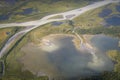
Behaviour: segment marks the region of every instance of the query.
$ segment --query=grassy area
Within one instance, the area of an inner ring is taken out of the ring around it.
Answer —
[[[31,8],[37,11],[32,13],[34,14],[32,15],[37,15],[35,14],[40,15],[40,18],[43,13],[44,15],[43,16],[50,14],[62,12],[77,8],[84,6],[89,2],[85,1],[82,1],[82,5],[79,0],[79,3],[74,2],[74,0],[69,1],[69,2],[68,4],[68,0],[60,0],[62,1],[56,0],[57,1],[50,0],[46,1],[36,0],[34,2],[33,0],[29,1],[26,5],[22,6],[19,10],[26,9],[27,8]],[[40,19],[39,17],[38,19]]]
[[[116,11],[116,7],[115,6],[119,4],[110,4],[93,10],[87,11],[87,12],[83,14],[78,17],[76,17],[73,21],[75,26],[80,28],[83,29],[88,29],[98,27],[102,27],[104,23],[105,20],[103,19],[106,18],[110,17],[110,16],[115,14],[119,14],[120,13]],[[111,9],[112,11],[112,13],[110,15],[103,18],[101,17],[99,17],[99,13],[102,12],[103,9]]]
[[[27,0],[25,1],[19,1],[15,4],[12,5],[8,3],[4,0],[1,0],[0,3],[1,4],[0,9],[0,15],[3,14],[12,13],[17,9],[27,2]]]
[[[118,14],[118,12],[116,10],[116,5],[119,5],[117,4],[110,4],[105,6],[104,6],[100,8],[95,9],[90,11],[87,11],[87,12],[83,14],[78,17],[76,17],[73,21],[73,25],[75,26],[72,26],[76,28],[74,29],[80,34],[103,34],[110,35],[118,37],[120,37],[120,31],[119,33],[120,27],[120,26],[115,26],[105,27],[103,24],[105,23],[105,19],[113,15]],[[104,17],[99,17],[99,13],[102,12],[103,9],[111,9],[112,11],[113,12],[109,15],[103,18]]]
[[[104,27],[99,27],[87,29],[83,29],[77,28],[76,31],[77,33],[82,34],[93,34],[91,35],[99,34],[103,34],[112,36],[120,38],[120,34],[119,29],[120,31],[120,26],[116,26],[118,27],[108,27],[110,28]]]
[[[52,24],[47,24],[42,26],[38,28],[33,30],[33,31],[30,32],[20,40],[14,45],[13,49],[10,50],[8,54],[9,54],[6,59],[5,61],[6,63],[6,68],[5,73],[6,73],[3,77],[3,78],[1,79],[6,80],[9,78],[10,80],[14,79],[12,80],[24,80],[22,79],[29,80],[48,80],[48,77],[44,76],[45,77],[39,77],[41,78],[34,76],[31,72],[24,70],[26,71],[22,71],[22,67],[23,65],[19,62],[20,56],[21,58],[24,54],[25,53],[21,52],[21,47],[22,47],[27,43],[33,41],[31,42],[37,43],[37,39],[39,38],[39,39],[45,36],[50,34],[61,33],[69,33],[67,32],[69,28],[70,30],[71,28],[67,23],[67,22],[61,25],[62,26],[58,26],[56,27],[52,26]]]
[[[101,12],[102,8],[99,8],[94,10],[88,11],[85,13],[81,15],[73,20],[74,21],[74,25],[77,27],[80,27],[82,29],[89,29],[94,27],[103,26],[100,24],[103,20],[105,19],[103,19],[98,16],[99,12]]]
[[[23,41],[19,40],[14,46],[12,51],[11,49],[9,52],[9,55],[7,57],[5,61],[5,65],[6,69],[5,70],[5,74],[2,78],[2,80],[9,80],[7,79],[12,80],[48,80],[48,77],[45,76],[41,77],[35,77],[31,72],[24,70],[26,71],[22,70],[21,66],[22,68],[23,65],[19,63],[19,58],[25,54],[21,52],[20,51],[21,47],[26,43],[29,41],[29,36],[28,35],[21,40]]]
[[[21,1],[20,0],[21,4],[18,8],[17,3],[15,6],[14,4],[14,8],[12,5],[12,9],[8,7],[5,8],[6,11],[3,11],[3,13],[8,11],[8,13],[10,9],[11,11],[10,10],[11,14],[11,15],[9,20],[5,20],[7,21],[5,22],[18,22],[29,21],[39,19],[45,16],[46,15],[56,13],[62,12],[70,10],[81,7],[87,5],[89,1],[78,0],[76,0],[76,2],[73,0],[69,1],[69,2],[68,4],[68,0],[60,0],[62,1],[56,0],[57,1],[49,0],[45,1],[37,0],[31,0],[28,2]],[[34,10],[29,14],[23,15],[25,14],[19,14],[25,10],[23,9],[27,9],[30,8]],[[2,24],[2,22],[4,23],[5,21],[1,21]],[[82,3],[80,2],[82,1]]]
[[[0,47],[4,41],[9,37],[9,34],[7,34],[7,32],[10,33],[11,35],[12,29],[0,29]]]
[[[64,22],[64,23],[58,26],[55,26],[50,23],[51,24],[47,24],[42,26],[41,27],[34,30],[29,33],[30,35],[30,40],[33,42],[37,42],[37,39],[39,39],[50,34],[54,34],[63,33],[69,33],[70,29],[71,31],[71,26],[69,26],[68,22]]]
[[[120,78],[120,51],[115,50],[111,50],[107,52],[107,53],[112,60],[116,62],[114,70],[114,72],[106,72],[100,77],[103,77],[103,80],[119,80]]]
[[[3,77],[2,80],[39,80],[48,80],[48,78],[47,76],[41,77],[37,77],[31,73],[32,72],[22,70],[22,66],[24,65],[19,62],[19,58],[23,56],[24,54],[25,53],[21,52],[21,48],[26,44],[30,42],[34,42],[36,44],[38,43],[38,39],[42,39],[41,38],[50,34],[62,33],[71,34],[72,28],[73,26],[71,27],[69,22],[65,21],[64,22],[64,23],[58,26],[55,26],[50,23],[45,25],[41,26],[40,27],[33,30],[26,35],[20,40],[17,42],[13,48],[9,53],[9,54],[6,59],[6,73]],[[86,12],[88,13],[83,14],[77,18],[73,20],[75,26],[77,27],[76,31],[81,34],[100,34],[102,33],[111,35],[120,37],[120,27],[110,27],[108,28],[102,27],[101,22],[105,20],[99,17],[98,18],[98,13],[101,12],[104,7],[102,7],[97,9]],[[16,11],[16,13],[22,11],[22,9],[31,8],[36,9],[41,12],[39,12],[33,13],[29,15],[25,16],[21,15],[16,15],[19,17],[12,16],[13,20],[21,19],[18,21],[31,20],[36,19],[48,14],[50,14],[60,12],[66,10],[64,11],[88,4],[86,2],[82,5],[78,5],[79,3],[78,4],[76,3],[73,4],[72,1],[74,0],[71,0],[68,4],[68,1],[60,1],[53,3],[42,0],[37,0],[35,1],[29,2],[25,5],[20,8],[20,10]],[[117,71],[118,72],[109,73],[107,72],[102,75],[102,79],[100,78],[102,80],[119,80],[120,78],[116,78],[114,77],[119,77],[120,73],[119,66],[120,68],[120,63],[118,63],[115,67],[115,71]],[[116,51],[112,51],[108,52],[111,59],[115,60],[117,59],[117,63],[119,58],[120,60],[120,58],[118,54],[120,52]],[[4,37],[2,34],[0,34],[0,36],[7,38],[8,36],[5,34],[7,30],[2,30],[5,35]],[[114,4],[110,5],[106,6],[108,7],[112,7]],[[72,6],[71,8],[71,5],[74,5],[74,7]],[[116,14],[116,12],[112,13],[115,14]],[[62,4],[62,8],[61,6],[60,4]],[[4,41],[2,37],[1,40],[3,40]],[[111,9],[114,10],[116,9]],[[86,79],[89,80],[91,79]],[[10,31],[12,31],[11,29]],[[116,57],[117,54],[117,58]],[[54,7],[55,6],[57,7]],[[35,15],[36,14],[38,15]],[[0,32],[1,33],[1,30]],[[112,78],[113,77],[115,78]]]
[[[116,62],[118,63],[116,64],[115,67],[114,71],[120,73],[120,51],[115,50],[111,50],[107,52],[107,53],[112,60]]]
[[[14,15],[15,11],[21,7],[22,6],[26,4],[27,2],[27,0],[25,1],[18,1],[17,3],[12,5],[8,3],[4,0],[0,1],[0,6],[1,4],[0,9],[0,17],[3,17],[3,21],[1,18],[0,23],[9,22],[11,22],[8,20],[11,20],[11,16]],[[8,18],[10,19],[7,19]],[[4,21],[4,19],[5,19],[5,20]]]
[[[1,49],[5,42],[14,34],[20,29],[18,28],[14,28],[16,27],[12,28],[4,28],[0,29],[0,49]]]

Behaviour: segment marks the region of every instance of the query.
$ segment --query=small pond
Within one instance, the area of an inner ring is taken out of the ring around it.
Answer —
[[[0,21],[9,19],[9,15],[0,15]]]
[[[109,16],[112,12],[112,10],[110,9],[106,9],[108,8],[104,9],[103,8],[102,12],[99,13],[99,17],[105,17]]]
[[[119,15],[114,15],[106,19],[105,20],[108,25],[119,26],[120,24],[120,19]]]
[[[22,10],[24,11],[21,13],[21,14],[25,15],[30,14],[34,11],[33,10],[32,8],[27,8]]]
[[[55,21],[56,22],[52,22],[53,27],[54,26],[58,26],[62,24],[63,24],[63,22],[59,22]]]
[[[94,36],[91,40],[91,41],[94,47],[95,45],[100,51],[105,52],[109,50],[120,50],[120,46],[119,48],[118,45],[119,39],[107,36],[103,35],[98,35]]]
[[[12,5],[16,3],[16,1],[19,1],[17,0],[5,0],[6,2]]]
[[[65,80],[61,78],[73,79],[74,80],[80,77],[86,77],[94,75],[97,75],[101,73],[101,72],[108,71],[112,71],[114,67],[114,64],[112,60],[107,56],[106,51],[116,49],[116,50],[120,50],[119,46],[118,48],[118,43],[119,39],[118,39],[103,35],[95,35],[91,40],[91,45],[96,48],[96,50],[94,54],[85,50],[86,51],[82,51],[77,49],[76,48],[73,42],[72,43],[73,37],[63,37],[59,38],[59,36],[56,36],[60,39],[55,38],[55,40],[50,44],[45,43],[44,47],[47,48],[47,51],[45,51],[41,50],[41,48],[33,46],[30,44],[25,47],[22,48],[23,50],[26,54],[21,60],[24,65],[26,68],[34,73],[40,73],[44,74],[44,73],[50,76],[58,79],[59,77],[63,80]],[[53,39],[53,37],[49,37],[52,39]],[[54,46],[49,46],[49,45],[53,45]],[[94,62],[99,61],[96,63]],[[34,56],[33,54],[34,52]],[[30,66],[31,65],[33,66]]]
[[[117,5],[116,8],[119,13],[120,11],[120,5]]]

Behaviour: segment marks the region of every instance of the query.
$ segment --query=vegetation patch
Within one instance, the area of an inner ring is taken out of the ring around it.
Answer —
[[[103,7],[88,11],[87,12],[83,14],[78,17],[76,17],[73,21],[75,26],[80,28],[83,29],[88,29],[98,27],[104,27],[102,26],[106,27],[107,25],[106,26],[107,22],[106,24],[106,19],[108,19],[112,16],[114,15],[114,16],[119,14],[119,13],[116,9],[116,5],[119,5],[117,4],[110,4],[108,5]],[[103,10],[107,10],[105,9],[109,10],[110,10],[110,11],[109,15],[102,17],[99,16],[99,15]]]
[[[4,15],[9,17],[7,18],[9,19],[3,20],[0,21],[1,23],[8,22],[18,22],[29,21],[39,19],[47,15],[57,13],[66,11],[70,10],[84,6],[88,4],[88,1],[79,0],[76,1],[76,2],[73,0],[69,1],[69,2],[68,4],[68,0],[58,0],[56,1],[52,0],[54,1],[50,0],[45,1],[37,0],[28,0],[24,1],[20,1],[16,2],[14,6],[10,5],[3,8],[5,9],[0,8],[1,14],[2,17],[4,13]],[[20,14],[23,13],[25,12],[26,13],[31,12],[31,13],[24,15],[26,14]],[[26,9],[31,9],[32,9],[32,13],[30,10],[29,11]],[[3,1],[1,2],[5,5],[6,3]],[[27,10],[27,12],[25,11],[26,10]],[[82,3],[80,2],[82,1]],[[7,15],[6,13],[7,11]],[[3,11],[4,10],[6,11]]]
[[[18,27],[14,28],[16,27],[12,28],[1,28],[0,31],[0,50],[2,47],[9,38],[17,32],[20,28],[16,28]]]
[[[10,52],[8,52],[9,55],[7,57],[5,62],[6,62],[5,64],[6,68],[5,73],[6,73],[3,77],[2,79],[5,80],[9,78],[10,79],[17,80],[21,79],[20,80],[22,79],[23,80],[23,79],[28,80],[34,79],[36,80],[36,79],[40,80],[38,79],[43,80],[48,80],[48,77],[45,76],[43,77],[44,76],[40,77],[41,78],[35,76],[30,72],[23,69],[22,68],[23,64],[20,63],[19,58],[23,56],[24,54],[24,52],[21,52],[21,48],[26,44],[30,42],[34,42],[32,43],[36,44],[38,43],[38,39],[42,39],[41,38],[50,34],[63,33],[68,33],[68,30],[72,29],[71,28],[67,23],[66,21],[66,23],[61,25],[61,26],[56,27],[52,27],[52,24],[47,24],[35,29],[27,34],[27,35],[22,38],[24,39],[22,39],[18,42],[17,43],[14,47]]]
[[[102,10],[104,7],[102,7],[100,8],[86,12],[86,13],[81,15],[73,20],[73,22],[74,26],[71,27],[69,23],[69,21],[64,21],[64,23],[55,27],[53,27],[52,23],[47,24],[33,30],[23,37],[24,38],[20,40],[17,45],[15,45],[13,49],[9,52],[9,54],[6,59],[5,64],[6,67],[5,74],[2,79],[3,80],[44,80],[48,80],[48,76],[45,75],[38,77],[34,75],[38,73],[36,73],[32,74],[31,72],[24,68],[23,69],[24,64],[20,63],[25,60],[23,59],[27,59],[27,55],[21,60],[19,59],[24,56],[25,56],[25,49],[21,48],[27,44],[32,42],[35,45],[39,43],[39,40],[48,35],[53,34],[72,34],[73,29],[74,27],[75,31],[81,35],[82,34],[105,34],[120,37],[120,27],[118,26],[116,27],[112,26],[108,28],[109,27],[103,27],[103,25],[104,19],[99,17],[98,15]],[[82,2],[82,5],[75,3],[71,2],[77,0],[71,0],[70,2],[61,0],[61,1],[52,2],[48,0],[47,1],[43,0],[34,0],[36,1],[31,1],[21,6],[19,7],[21,8],[17,8],[17,5],[15,6],[17,9],[17,12],[15,8],[14,8],[15,10],[13,15],[11,17],[11,21],[20,21],[18,22],[29,20],[39,19],[46,15],[56,13],[73,9],[77,7],[83,6],[87,4],[89,2],[84,2],[84,5]],[[119,51],[117,51],[113,50],[108,52],[109,57],[114,61],[117,62],[114,72],[106,72],[101,75],[102,76],[97,76],[96,79],[98,78],[101,80],[119,80],[120,78],[120,68],[119,70],[120,65],[119,61],[120,57],[119,55]],[[6,28],[8,29],[0,29],[0,45],[6,41],[9,37],[15,33],[17,29],[10,29]],[[16,14],[14,13],[17,13],[21,12],[25,9],[28,9],[26,8],[31,8],[34,10],[36,10],[36,12],[32,12],[32,13],[28,15]],[[28,45],[29,55],[31,58],[35,59],[36,64],[38,60],[35,58],[41,56],[38,54],[35,56],[33,56],[32,49],[31,45]],[[117,13],[115,8],[112,8],[117,4],[111,4],[105,7],[110,8],[108,7],[110,7],[112,11],[112,13],[108,16],[107,16],[103,18],[107,18],[113,14],[119,14]],[[51,67],[51,65],[50,64],[51,70],[53,70],[54,72],[55,68]],[[56,16],[52,18],[57,18],[62,16]],[[79,41],[76,41],[76,44],[79,44]],[[44,67],[43,64],[44,66],[44,61],[41,66]],[[38,59],[41,60],[45,57]],[[39,52],[39,50],[34,49]],[[11,11],[13,9],[12,7]],[[45,65],[49,65],[47,64],[45,64]],[[93,77],[89,78],[92,79],[92,78]],[[46,54],[41,54],[44,55]],[[33,69],[36,70],[38,69]],[[39,76],[39,74],[37,75]],[[89,80],[88,78],[87,80]],[[54,7],[55,6],[57,7]],[[84,41],[85,43],[85,40]],[[32,59],[31,60],[32,62]],[[27,64],[27,61],[26,62]]]

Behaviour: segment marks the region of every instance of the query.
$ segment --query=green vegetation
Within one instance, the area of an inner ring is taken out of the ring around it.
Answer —
[[[0,63],[0,77],[4,75],[4,61],[1,60]]]
[[[62,24],[58,26],[55,26],[50,23],[51,24],[47,24],[42,26],[41,27],[34,30],[29,33],[30,35],[30,40],[33,42],[37,42],[37,39],[39,39],[50,34],[54,34],[65,33],[71,33],[71,25],[70,27],[67,21]]]
[[[62,12],[70,10],[83,6],[84,6],[88,3],[85,1],[84,0],[82,4],[81,5],[79,1],[79,4],[74,2],[74,0],[69,1],[69,4],[67,0],[63,0],[59,1],[59,0],[58,1],[54,1],[50,0],[44,1],[37,0],[35,1],[31,1],[26,5],[22,7],[30,7],[36,9],[37,11],[38,12],[34,13],[33,17],[31,18],[32,20],[34,16],[35,16],[39,17],[36,19],[39,19],[44,16],[50,14]],[[35,5],[37,6],[34,6]]]
[[[71,32],[73,28],[74,27],[78,34],[103,34],[115,36],[120,37],[120,26],[114,27],[115,26],[107,27],[103,27],[101,23],[101,22],[105,20],[101,18],[98,15],[98,13],[105,7],[102,7],[97,9],[86,12],[88,13],[83,14],[77,18],[72,21],[74,22],[67,21],[60,25],[56,27],[50,23],[39,27],[33,30],[26,35],[21,38],[13,47],[8,53],[7,57],[5,60],[5,65],[6,69],[5,70],[5,74],[2,78],[2,80],[42,80],[48,80],[48,77],[46,76],[41,77],[37,77],[30,72],[25,70],[22,70],[22,66],[25,66],[20,63],[19,58],[23,56],[24,54],[21,50],[22,47],[29,42],[33,42],[37,44],[38,42],[37,40],[41,38],[50,34],[63,33],[67,33],[71,34]],[[10,10],[14,9],[12,13],[14,13],[13,14],[10,21],[16,21],[18,22],[32,20],[40,18],[46,15],[60,12],[69,10],[86,5],[88,3],[87,0],[85,0],[82,2],[82,6],[80,2],[84,0],[78,0],[80,1],[76,2],[77,3],[72,2],[75,0],[70,0],[72,1],[66,0],[67,1],[61,0],[62,1],[51,2],[54,0],[32,0],[28,2],[27,1],[22,5],[18,7],[16,5]],[[99,78],[99,80],[120,80],[120,52],[115,50],[107,52],[109,56],[113,61],[117,62],[116,66],[115,67],[114,72],[105,72],[99,76],[92,77],[84,80],[95,80]],[[2,44],[2,43],[6,43],[3,41],[5,41],[11,36],[18,30],[17,28],[11,29],[12,28],[8,29],[0,29],[0,49]],[[15,13],[22,12],[22,10],[27,8],[31,8],[34,10],[38,10],[28,15],[21,15],[19,14],[15,15]],[[111,14],[117,14],[117,12],[115,12],[115,8],[112,7],[117,4],[111,4],[106,7],[111,7],[114,13]],[[10,35],[6,35],[6,32],[10,32]],[[62,16],[56,16],[57,18]],[[7,9],[6,11],[3,12],[7,12]],[[23,4],[22,2],[21,4]],[[69,1],[69,4],[68,2]],[[9,8],[8,9],[9,11]]]
[[[87,79],[79,79],[82,80],[120,80],[120,51],[115,50],[111,50],[106,53],[106,55],[107,53],[109,57],[116,63],[114,69],[114,71],[110,72],[105,72],[98,76],[93,76]]]
[[[72,24],[75,29],[77,32],[77,33],[82,34],[102,34],[109,35],[117,37],[120,37],[120,26],[112,26],[106,27],[102,25],[105,23],[105,20],[103,20],[111,16],[112,15],[118,14],[118,12],[116,10],[115,6],[119,4],[109,4],[109,5],[99,8],[89,11],[88,11],[85,13],[76,18],[72,21]],[[99,17],[99,13],[104,9],[107,9],[105,8],[113,10],[112,11],[112,12],[109,16],[102,18],[103,17]]]
[[[9,55],[7,57],[5,61],[5,65],[6,69],[5,70],[5,74],[2,78],[2,80],[9,80],[7,79],[12,80],[48,80],[48,77],[44,76],[42,77],[38,77],[34,76],[31,72],[24,70],[23,71],[21,67],[24,65],[20,64],[19,59],[20,57],[24,55],[25,54],[20,52],[20,48],[26,43],[29,41],[29,36],[28,35],[21,40],[23,41],[19,40],[14,46],[12,51],[11,49],[9,52]]]
[[[0,29],[0,49],[1,49],[5,42],[13,35],[21,28],[15,27],[13,28],[4,28]]]
[[[102,34],[109,35],[117,37],[120,37],[120,33],[119,30],[120,32],[120,27],[119,26],[117,27],[99,27],[87,29],[83,29],[77,28],[76,31],[80,34]]]
[[[116,62],[114,70],[114,72],[110,72],[112,73],[108,72],[104,73],[103,78],[105,80],[119,80],[120,78],[120,52],[116,50],[111,50],[107,52],[107,53],[112,60]]]
[[[118,4],[110,4],[105,7],[103,7],[93,10],[86,12],[88,13],[82,14],[82,15],[78,17],[73,20],[74,24],[74,26],[73,26],[75,29],[77,33],[82,34],[94,34],[92,35],[98,34],[102,34],[109,35],[120,38],[120,26],[115,26],[105,27],[100,23],[102,23],[104,22],[104,18],[101,18],[98,16],[99,12],[100,12],[103,10],[101,9],[108,8],[112,10],[112,13],[108,16],[106,17],[105,18],[111,17],[110,16],[116,14],[120,14],[116,11],[115,6]],[[116,63],[113,71],[111,72],[105,72],[103,73],[99,76],[93,76],[87,79],[81,79],[84,80],[120,80],[120,52],[116,50],[110,50],[112,51],[108,51],[107,53],[110,58]]]
[[[0,29],[0,47],[1,47],[3,42],[8,38],[7,32],[10,32],[11,35],[12,29]]]
[[[24,1],[19,1],[15,4],[14,5],[8,4],[5,0],[1,0],[0,3],[1,7],[0,5],[0,16],[3,16],[10,19],[8,20],[9,19],[5,20],[0,20],[0,24],[1,23],[7,22],[14,21],[10,18],[15,15],[15,11],[21,7],[22,6],[26,4],[28,0]]]
[[[108,51],[108,53],[107,53],[111,59],[117,63],[115,67],[115,72],[116,72],[120,73],[120,52],[116,50],[110,50],[112,51]]]
[[[74,9],[87,5],[89,1],[78,0],[75,1],[73,0],[68,1],[70,0],[54,0],[56,1],[52,0],[45,0],[47,1],[41,0],[27,0],[29,1],[25,0],[27,1],[18,1],[14,6],[10,5],[9,4],[6,8],[5,6],[4,9],[5,11],[2,11],[1,10],[3,10],[1,7],[0,10],[1,12],[3,12],[0,14],[8,15],[8,14],[8,11],[10,15],[10,19],[8,20],[6,20],[6,22],[18,22],[29,21],[39,19],[45,16],[46,15],[56,13],[62,12]],[[32,12],[28,14],[19,14],[25,10],[23,9],[27,9],[30,8],[32,9]],[[0,21],[2,24],[2,22],[4,23],[5,21]],[[5,4],[4,0],[3,3]],[[5,14],[3,13],[7,13],[7,14]],[[82,1],[82,3],[80,2]]]
[[[116,7],[115,6],[119,4],[110,4],[93,10],[87,11],[87,12],[83,14],[78,17],[77,17],[73,20],[74,24],[76,27],[80,27],[82,29],[88,29],[98,27],[102,27],[103,25],[104,23],[105,25],[105,19],[113,15],[118,14],[120,13],[116,11]],[[101,17],[99,17],[99,13],[102,12],[103,9],[108,9],[112,10],[112,13],[109,15],[103,18]]]
[[[11,80],[48,80],[48,77],[47,76],[43,77],[37,77],[30,72],[25,70],[26,71],[22,70],[22,66],[24,66],[20,63],[19,58],[23,56],[24,54],[25,53],[21,52],[21,47],[22,47],[27,43],[33,41],[31,42],[37,43],[37,39],[40,38],[44,37],[45,36],[50,34],[61,33],[68,33],[68,30],[72,29],[71,28],[67,23],[69,22],[67,22],[61,25],[56,27],[52,26],[52,24],[48,24],[44,25],[41,27],[37,28],[30,32],[19,40],[14,46],[8,53],[7,57],[5,61],[5,65],[6,69],[5,70],[5,74],[2,79],[3,80],[7,80],[9,78]]]
[[[99,17],[98,15],[100,11],[101,13],[101,10],[104,8],[100,7],[102,8],[98,8],[94,10],[88,11],[87,12],[83,14],[78,17],[77,17],[73,20],[74,24],[76,27],[80,27],[82,29],[88,29],[96,27],[98,27],[102,26],[101,22],[105,20],[104,19]]]
[[[14,6],[9,4],[5,1],[3,0],[1,0],[0,3],[1,4],[0,9],[0,15],[5,14],[3,15],[10,13],[12,13],[24,4],[25,4],[26,1],[21,1],[17,2]]]

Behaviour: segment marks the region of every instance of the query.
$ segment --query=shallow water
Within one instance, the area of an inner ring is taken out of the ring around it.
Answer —
[[[42,50],[41,49],[37,47],[32,45],[27,45],[30,47],[23,47],[24,50],[23,50],[26,54],[21,60],[24,65],[25,68],[33,72],[34,74],[37,73],[42,72],[47,75],[48,75],[52,78],[64,78],[71,79],[76,78],[89,76],[93,75],[97,75],[102,72],[106,71],[110,71],[113,70],[114,66],[114,64],[110,58],[105,54],[107,50],[110,50],[115,49],[119,50],[118,46],[118,39],[117,39],[110,37],[102,35],[97,35],[93,37],[91,41],[93,46],[95,47],[95,53],[92,53],[86,50],[84,51],[77,50],[72,41],[73,38],[71,37],[64,37],[57,39],[56,39],[53,41],[52,41],[54,45],[58,47],[54,49],[52,49],[52,46],[49,47],[47,44],[46,48],[51,49],[53,50]],[[97,64],[96,62],[97,60]],[[96,61],[93,61],[94,60]]]
[[[119,13],[120,11],[120,5],[117,5],[116,8]]]
[[[53,26],[58,26],[64,23],[62,22],[55,22],[57,21],[53,22],[52,23]]]
[[[16,3],[18,1],[16,0],[5,0],[6,2],[12,5]]]
[[[94,55],[91,55],[91,52],[87,51],[87,50],[83,52],[76,50],[75,46],[73,44],[70,40],[70,38],[65,38],[60,40],[59,39],[60,44],[62,44],[61,48],[59,50],[55,51],[54,51],[48,55],[48,57],[53,65],[56,67],[57,67],[58,71],[61,72],[61,75],[68,78],[81,77],[79,76],[83,77],[87,76],[96,75],[101,72],[105,71],[109,71],[113,70],[114,63],[113,65],[113,63],[108,57],[105,53],[106,52],[102,51],[96,50],[95,55],[97,58],[98,59],[94,59],[100,63],[96,63],[92,62]],[[100,45],[103,47],[104,47],[104,45]],[[100,47],[96,46],[94,47],[98,47],[98,48]],[[108,47],[107,45],[106,47]],[[104,42],[104,39],[103,40]],[[114,42],[114,39],[113,40]]]
[[[102,12],[99,13],[99,17],[105,17],[109,16],[112,12],[112,10],[110,9],[106,9],[108,8],[104,9],[103,8]]]
[[[73,39],[70,38],[62,38],[64,39],[60,39],[58,42],[59,44],[63,44],[62,45],[59,49],[59,50],[54,51],[49,54],[48,53],[48,57],[51,63],[56,67],[57,67],[58,71],[62,74],[59,75],[66,77],[69,77],[67,78],[72,77],[70,78],[74,77],[77,77],[81,75],[87,75],[85,74],[89,75],[90,72],[88,68],[87,67],[87,61],[88,63],[90,59],[91,60],[90,54],[87,54],[85,55],[76,50],[76,49],[71,40]]]
[[[119,39],[107,36],[103,35],[97,35],[95,36],[91,39],[92,45],[97,47],[100,51],[105,52],[109,50],[116,50],[114,49],[119,50],[120,50],[120,48],[118,46]]]
[[[21,14],[25,15],[30,14],[34,11],[33,10],[32,8],[27,8],[26,10],[25,8]]]
[[[9,15],[0,15],[0,21],[9,19]]]
[[[111,17],[106,19],[105,22],[106,20],[107,25],[119,26],[120,24],[120,19],[119,15],[115,15],[111,16]]]

